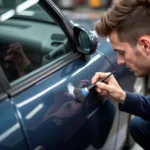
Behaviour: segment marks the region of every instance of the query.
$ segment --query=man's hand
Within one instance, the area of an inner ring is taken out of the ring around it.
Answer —
[[[96,81],[98,81],[103,78],[107,76],[107,75],[111,73],[104,73],[98,72],[93,76],[92,80],[92,84],[93,83],[98,82],[97,83],[96,83],[97,87],[96,89],[99,94],[102,95],[107,95],[111,100],[115,102],[124,103],[124,102],[126,95],[125,91],[123,91],[121,87],[119,85],[114,76],[112,75],[107,79],[103,82],[105,83],[99,82]]]

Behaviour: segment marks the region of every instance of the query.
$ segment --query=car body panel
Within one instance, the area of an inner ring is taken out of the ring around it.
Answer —
[[[20,119],[22,123],[23,127],[25,133],[29,143],[30,149],[33,149],[41,145],[45,149],[49,149],[53,146],[53,150],[63,148],[65,149],[70,147],[75,148],[75,145],[68,144],[70,143],[78,141],[78,148],[79,150],[83,146],[88,147],[91,143],[82,143],[82,138],[80,142],[79,140],[79,135],[75,137],[78,131],[83,132],[88,123],[88,129],[86,135],[91,134],[89,129],[94,129],[97,127],[102,126],[99,130],[99,143],[101,148],[104,144],[112,124],[115,113],[115,109],[113,105],[108,101],[103,104],[99,104],[101,99],[93,98],[93,103],[89,97],[85,104],[79,103],[74,97],[71,92],[71,84],[76,87],[89,83],[91,78],[96,71],[96,70],[103,71],[111,71],[111,65],[100,53],[92,57],[89,62],[85,62],[80,59],[76,60],[66,67],[60,70],[56,73],[37,84],[12,98],[13,103],[16,107],[17,111],[20,115]],[[99,125],[93,121],[89,121],[94,118],[92,117],[93,115],[97,123],[96,118],[99,118]],[[106,108],[109,109],[109,113],[105,110]],[[107,67],[110,70],[106,70]],[[72,138],[75,138],[72,142]],[[90,140],[85,142],[91,142]],[[105,125],[107,121],[107,126]],[[93,65],[95,66],[93,69]]]
[[[6,99],[1,101],[0,104],[0,123],[0,149],[3,150],[16,150],[21,148],[23,150],[27,150],[28,148],[25,140],[24,135],[22,131],[22,128],[15,112],[15,108],[9,99],[8,98]]]

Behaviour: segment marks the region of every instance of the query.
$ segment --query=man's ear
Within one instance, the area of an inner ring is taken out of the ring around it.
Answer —
[[[148,55],[150,55],[150,36],[146,36],[148,35],[144,36],[146,35],[142,36],[141,36],[138,41],[140,44],[141,49],[142,47],[142,52],[144,49],[144,52]]]

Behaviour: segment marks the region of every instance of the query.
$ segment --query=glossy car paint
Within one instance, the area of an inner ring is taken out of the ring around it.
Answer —
[[[83,149],[88,148],[92,143],[97,141],[99,143],[95,143],[100,148],[104,143],[110,130],[113,120],[115,112],[114,106],[107,100],[102,104],[103,99],[96,96],[92,97],[90,94],[89,96],[84,104],[79,103],[72,94],[70,84],[76,87],[80,86],[84,86],[90,83],[91,78],[96,71],[104,71],[104,72],[112,70],[110,63],[99,53],[95,53],[89,62],[85,62],[80,59],[78,59],[51,76],[32,87],[28,89],[16,96],[12,99],[17,109],[20,114],[20,119],[23,126],[24,132],[28,140],[30,149],[33,149],[41,145],[44,149],[48,149],[52,148],[53,150],[58,149]],[[97,136],[93,135],[93,137],[98,139],[93,139],[91,134],[96,134]],[[104,110],[109,109],[109,113]],[[81,134],[82,132],[87,134]],[[93,65],[95,66],[93,69]],[[96,116],[93,118],[92,116]]]
[[[22,127],[19,120],[17,114],[16,116],[16,111],[14,106],[10,100],[9,99],[5,99],[3,102],[3,99],[0,103],[0,136],[0,149],[3,150],[17,150],[21,148],[21,150],[27,150],[28,148],[26,144],[22,130]]]

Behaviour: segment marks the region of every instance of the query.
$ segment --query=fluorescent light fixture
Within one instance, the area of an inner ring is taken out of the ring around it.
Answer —
[[[13,10],[10,10],[0,16],[0,21],[4,21],[10,18],[15,15],[15,10],[11,9]]]
[[[26,9],[39,2],[39,0],[28,0],[23,3],[17,6],[16,10],[17,14],[19,12],[21,12]]]

